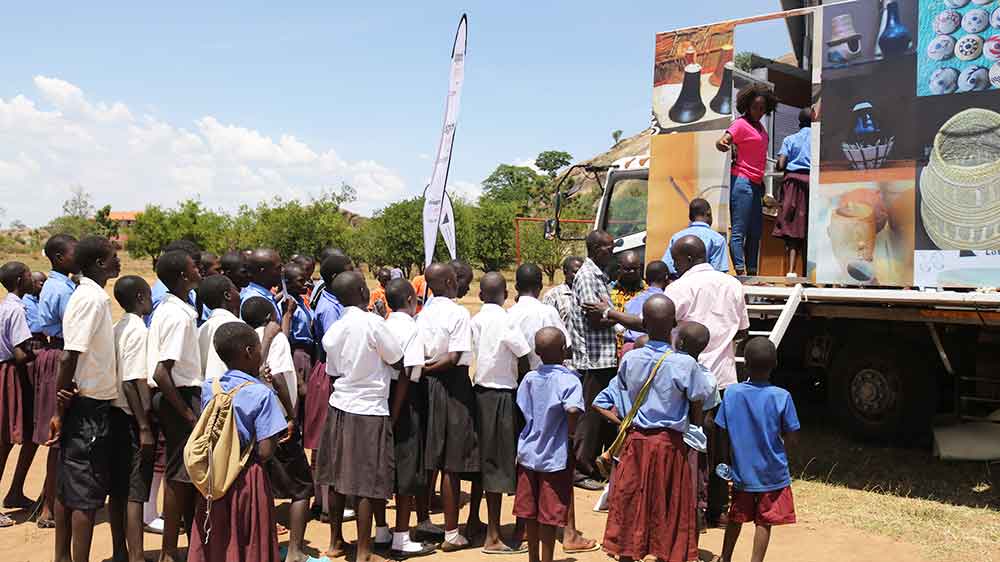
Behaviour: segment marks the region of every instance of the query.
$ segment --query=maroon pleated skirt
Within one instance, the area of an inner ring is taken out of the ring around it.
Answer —
[[[46,347],[36,352],[35,360],[29,365],[29,374],[34,383],[34,424],[32,440],[37,444],[44,445],[48,439],[50,420],[56,412],[57,406],[56,401],[59,360],[62,350],[57,348]]]
[[[0,444],[21,444],[32,437],[32,399],[29,381],[24,379],[19,373],[13,361],[0,363]]]
[[[330,396],[332,392],[332,378],[326,374],[325,362],[317,362],[310,373],[305,400],[305,416],[303,422],[303,445],[305,449],[318,450],[321,442],[323,430],[325,426]]]
[[[805,239],[808,225],[808,208],[809,174],[789,172],[784,175],[782,186],[781,209],[776,218],[772,235],[794,241]]]
[[[615,556],[626,556],[639,560],[651,555],[667,562],[687,562],[698,558],[696,518],[696,502],[687,455],[688,447],[684,444],[682,434],[671,430],[651,430],[633,429],[629,433],[613,475],[614,490],[609,499],[609,510],[603,544],[605,551]]]
[[[192,562],[280,562],[273,497],[265,469],[257,461],[251,461],[222,498],[212,502],[210,509],[204,497],[199,496],[187,561]]]

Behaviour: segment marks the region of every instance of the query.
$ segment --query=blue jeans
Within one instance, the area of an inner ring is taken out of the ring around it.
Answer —
[[[732,231],[730,241],[730,251],[734,267],[737,271],[752,275],[757,274],[759,249],[763,224],[762,211],[763,185],[754,183],[746,177],[740,176],[731,176],[730,202],[731,224]]]

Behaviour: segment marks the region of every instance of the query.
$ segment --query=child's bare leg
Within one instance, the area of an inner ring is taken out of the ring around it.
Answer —
[[[13,448],[13,444],[4,443],[0,443],[0,479],[2,479],[3,473],[5,470],[7,460],[9,455]]]
[[[74,510],[71,515],[72,527],[72,544],[73,560],[79,561],[90,560],[90,555],[95,519],[96,510]]]
[[[417,524],[430,519],[430,498],[433,494],[433,488],[429,487],[426,493],[419,494],[414,498],[415,510],[417,514]]]
[[[751,558],[751,562],[763,562],[768,547],[771,530],[771,525],[757,525],[755,529],[753,548]]]
[[[193,484],[186,483],[182,483],[178,490],[179,506],[181,516],[185,526],[185,530],[189,541],[195,524],[194,518],[196,506],[196,491]]]
[[[180,559],[177,549],[177,545],[183,508],[184,483],[166,480],[164,491],[164,499],[163,516],[164,524],[160,557],[160,562],[174,562]]]
[[[329,517],[329,523],[331,535],[329,548],[326,554],[330,557],[337,557],[344,556],[346,552],[346,545],[343,538],[342,529],[343,514],[346,503],[346,496],[336,493],[332,486],[327,486],[328,491]]]
[[[357,542],[356,559],[357,562],[366,562],[375,559],[372,554],[373,541],[372,536],[372,524],[373,514],[380,509],[384,509],[385,500],[358,497],[356,510],[357,514],[356,520],[358,536]]]
[[[288,551],[286,559],[287,562],[300,562],[306,560],[307,556],[302,551],[302,546],[304,538],[305,529],[308,522],[310,513],[309,508],[310,499],[300,499],[292,502],[289,508],[289,538]]]
[[[483,528],[483,524],[480,517],[480,508],[484,492],[481,477],[477,475],[473,478],[471,488],[470,497],[469,512],[465,531],[466,537],[470,539],[479,535]]]
[[[540,562],[539,545],[539,525],[536,519],[525,519],[525,524],[528,547],[529,562]]]
[[[44,498],[41,512],[39,516],[39,520],[46,520],[54,518],[55,490],[55,476],[58,464],[59,453],[57,448],[50,447],[47,454],[45,479],[43,485],[43,494]]]
[[[13,507],[29,507],[34,503],[24,495],[24,483],[36,453],[37,445],[28,439],[20,448],[17,462],[9,491],[3,501],[3,505]]]
[[[55,500],[54,505],[53,515],[55,523],[55,554],[54,558],[55,562],[71,562],[71,544],[72,534],[71,517],[72,513],[70,509],[66,508],[61,501]]]
[[[410,516],[415,496],[402,495],[396,494],[396,507],[395,532],[400,533],[409,532]]]
[[[108,517],[111,530],[113,550],[113,558],[114,562],[124,562],[128,560],[128,551],[126,539],[127,519],[126,507],[127,507],[127,498],[110,496],[107,506]]]
[[[563,533],[563,548],[571,550],[584,550],[592,548],[595,544],[595,540],[585,538],[575,525],[575,492],[571,487],[571,500],[568,504],[567,524]]]
[[[540,546],[540,562],[552,562],[554,554],[554,548],[556,527],[551,525],[538,524],[538,531]]]
[[[484,544],[484,548],[495,548],[504,546],[501,534],[500,526],[502,499],[502,494],[494,492],[485,492],[488,514],[488,523],[486,531],[486,536]]]
[[[144,553],[144,520],[143,516],[144,506],[144,502],[138,502],[128,501],[126,509],[126,533],[128,553],[130,562],[145,562]]]
[[[458,475],[453,473],[441,470],[442,492],[442,497],[445,520],[445,531],[454,531],[458,529],[459,502],[459,485],[460,483]]]
[[[725,533],[721,557],[721,562],[730,562],[732,557],[733,552],[741,531],[742,525],[743,524],[730,521],[727,525]]]

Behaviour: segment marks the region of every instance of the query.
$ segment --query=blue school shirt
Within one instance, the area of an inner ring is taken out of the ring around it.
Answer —
[[[311,346],[315,344],[315,340],[313,336],[313,312],[307,308],[301,296],[294,296],[297,307],[293,315],[290,330],[289,339],[292,344],[306,345]]]
[[[313,333],[316,341],[321,341],[329,327],[343,316],[344,308],[336,297],[328,291],[323,290],[314,308]]]
[[[728,432],[732,450],[733,483],[737,489],[749,492],[765,492],[779,490],[790,485],[791,481],[786,453],[781,434],[799,430],[800,426],[793,400],[789,392],[767,382],[749,381],[728,386],[714,422]]]
[[[158,279],[151,288],[151,297],[152,311],[143,318],[147,328],[151,325],[153,314],[158,306],[165,300],[169,290],[161,280]],[[192,289],[188,294],[188,301],[191,306],[197,308],[197,295],[196,291]],[[197,325],[200,325],[209,315],[202,314]]]
[[[787,159],[786,170],[790,172],[808,173],[811,166],[811,127],[803,127],[797,132],[784,138],[779,155],[784,155]]]
[[[241,448],[245,448],[250,442],[252,432],[257,443],[285,431],[287,427],[283,411],[276,393],[259,380],[243,372],[236,370],[229,370],[217,380],[225,393],[245,382],[255,383],[243,388],[234,395],[233,404],[238,435],[240,440]],[[202,411],[206,408],[214,394],[213,381],[205,381],[202,386],[201,401]]]
[[[616,374],[610,381],[607,387],[600,391],[593,401],[593,405],[606,409],[616,408],[620,418],[624,418],[627,414],[631,406],[631,402],[626,403],[627,397]]]
[[[688,411],[689,401],[704,401],[716,390],[696,361],[688,354],[671,352],[660,365],[646,398],[633,419],[634,426],[646,429],[668,429],[683,433],[688,430]],[[668,343],[662,341],[650,340],[645,347],[631,350],[622,357],[617,377],[624,391],[624,400],[631,406],[656,363],[665,352],[672,351]]]
[[[705,243],[707,261],[715,270],[728,273],[729,265],[727,243],[724,236],[710,227],[707,223],[700,221],[692,221],[689,226],[673,235],[662,260],[668,267],[671,274],[676,274],[677,272],[670,250],[676,241],[685,236],[692,235],[696,236]]]
[[[67,276],[55,271],[51,271],[43,286],[39,299],[39,319],[41,326],[41,332],[50,337],[62,338],[63,334],[62,325],[62,320],[70,297],[76,288],[76,284]]]
[[[280,323],[282,315],[274,296],[270,289],[264,287],[256,283],[252,282],[240,291],[241,310],[244,303],[249,299],[253,297],[261,297],[270,301],[274,307],[275,316],[274,320]]]
[[[646,301],[652,296],[658,294],[663,294],[663,289],[653,286],[648,286],[644,291],[627,302],[624,307],[624,312],[631,315],[642,317],[642,308]],[[633,342],[645,333],[629,329],[624,332],[624,340]]]
[[[23,302],[27,321],[30,331],[34,334],[42,333],[42,325],[39,313],[39,297],[29,294],[24,296],[22,300]]]
[[[567,467],[569,454],[568,419],[567,411],[575,407],[582,412],[585,408],[582,386],[576,373],[561,365],[542,365],[535,371],[529,372],[520,383],[517,392],[517,404],[523,413],[525,424],[518,438],[517,453],[517,462],[528,469],[539,472],[559,472]]]

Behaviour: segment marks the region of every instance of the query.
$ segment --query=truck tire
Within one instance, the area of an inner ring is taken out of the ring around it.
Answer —
[[[865,440],[883,441],[924,437],[929,432],[936,407],[936,385],[932,367],[938,363],[928,356],[915,351],[917,345],[902,347],[875,341],[863,341],[855,339],[842,347],[836,355],[829,371],[828,406],[839,421],[842,428],[854,437]]]

